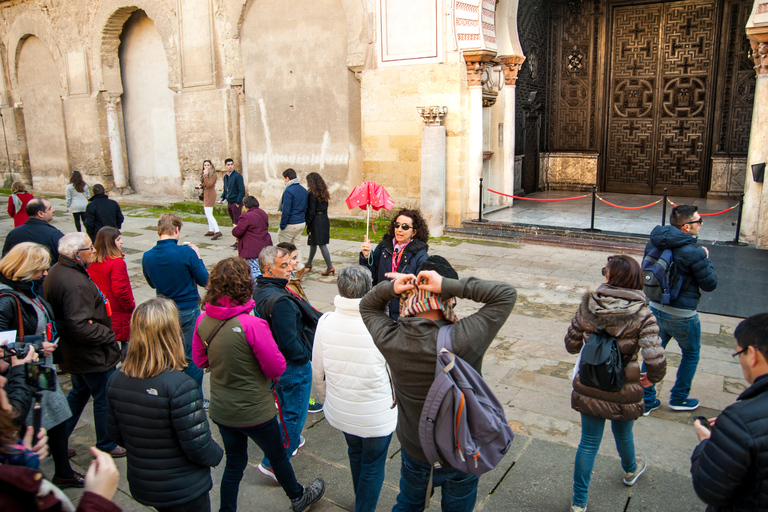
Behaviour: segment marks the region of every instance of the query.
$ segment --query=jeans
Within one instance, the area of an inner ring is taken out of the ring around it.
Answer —
[[[299,365],[286,360],[286,369],[276,385],[276,390],[282,411],[283,418],[289,439],[288,454],[292,454],[298,447],[300,437],[308,412],[308,408],[311,391],[311,362]],[[272,465],[266,452],[261,464],[269,467]]]
[[[674,316],[651,307],[652,312],[656,318],[662,345],[665,349],[673,336],[681,348],[682,356],[675,383],[670,393],[670,402],[680,401],[688,398],[699,359],[701,343],[701,327],[698,314],[688,318]],[[644,388],[644,402],[650,406],[656,398],[655,386]],[[641,371],[646,372],[644,363]]]
[[[434,469],[433,478],[433,488],[442,487],[442,495],[441,502],[443,511],[458,512],[471,512],[475,505],[477,495],[478,477],[449,467]],[[431,468],[429,464],[417,460],[410,456],[405,450],[401,450],[402,463],[401,468],[400,491],[397,497],[397,502],[391,512],[410,511],[424,511],[426,499],[426,494]]]
[[[213,207],[204,207],[204,213],[206,217],[208,225],[208,230],[214,233],[219,233],[219,228],[217,222],[214,217],[213,212]]]
[[[574,468],[573,505],[583,507],[587,506],[587,495],[596,456],[602,440],[605,423],[605,419],[581,413],[582,423],[582,432],[581,439],[576,455]],[[632,429],[635,421],[612,420],[611,425],[617,449],[621,459],[621,466],[627,474],[636,470],[635,452]]]
[[[74,430],[84,409],[88,402],[89,398],[93,397],[93,407],[94,425],[96,436],[96,446],[99,450],[108,452],[113,450],[118,446],[108,438],[106,427],[106,413],[107,383],[115,368],[103,372],[76,374],[71,374],[72,389],[66,397],[73,416],[67,421],[67,437],[69,438]]]
[[[179,310],[179,315],[182,337],[184,344],[185,354],[188,365],[185,369],[184,372],[194,379],[198,385],[201,399],[204,398],[203,393],[202,386],[204,371],[195,365],[192,359],[192,351],[193,337],[196,321],[200,314],[199,306],[188,310]]]
[[[276,478],[289,498],[294,499],[303,496],[303,487],[298,483],[289,459],[289,452],[285,450],[281,435],[281,429],[275,416],[272,419],[259,425],[245,428],[236,428],[222,425],[217,423],[222,439],[226,455],[226,466],[221,480],[220,495],[220,512],[237,511],[237,500],[240,482],[248,461],[247,449],[248,445],[248,438],[252,439],[272,462],[272,469]]]
[[[300,246],[300,236],[305,227],[305,223],[301,223],[299,224],[288,224],[285,228],[278,231],[278,243],[282,243],[287,242],[296,245],[297,249],[297,254],[301,267],[299,268],[303,268]],[[299,270],[298,268],[293,270]]]
[[[211,512],[209,492],[205,492],[205,493],[185,503],[178,505],[167,507],[154,507],[157,512]]]
[[[392,435],[380,437],[363,438],[348,433],[344,433],[347,444],[354,489],[356,497],[355,506],[355,512],[375,512],[385,475],[385,466],[388,450]]]

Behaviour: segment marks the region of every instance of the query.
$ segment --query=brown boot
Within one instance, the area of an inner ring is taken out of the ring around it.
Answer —
[[[209,231],[205,233],[204,236],[213,236],[214,234],[214,232],[213,231]]]
[[[217,240],[223,236],[221,232],[216,232],[213,236],[211,240]]]

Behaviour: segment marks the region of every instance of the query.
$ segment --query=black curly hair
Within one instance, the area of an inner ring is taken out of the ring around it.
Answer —
[[[429,238],[429,229],[418,208],[413,210],[409,209],[401,209],[393,218],[387,229],[387,234],[394,238],[395,234],[394,224],[399,216],[405,216],[413,220],[413,228],[415,232],[412,237],[427,243]]]

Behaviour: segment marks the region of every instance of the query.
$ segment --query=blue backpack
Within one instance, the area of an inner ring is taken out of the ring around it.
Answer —
[[[514,434],[507,421],[501,404],[481,375],[470,365],[452,352],[451,335],[453,324],[440,328],[437,343],[436,376],[425,400],[419,424],[419,436],[422,449],[432,468],[441,468],[445,464],[457,470],[479,476],[495,467],[510,448]],[[432,474],[430,473],[426,504],[428,508],[432,485]]]
[[[683,286],[684,281],[679,274],[676,266],[674,262],[673,254],[671,249],[663,249],[653,246],[647,255],[642,259],[642,267],[644,283],[643,291],[649,300],[663,305],[668,305],[678,297]]]

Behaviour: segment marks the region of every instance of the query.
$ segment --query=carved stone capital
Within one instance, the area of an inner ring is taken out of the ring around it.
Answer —
[[[497,59],[501,65],[504,75],[505,85],[515,85],[519,71],[526,58],[525,56],[517,55],[510,55],[508,56],[501,56]]]
[[[750,42],[751,48],[751,55],[755,65],[754,67],[757,75],[768,74],[768,27],[754,27],[748,28],[746,32]]]
[[[428,126],[440,126],[443,124],[444,118],[447,113],[447,106],[430,106],[428,107],[416,107],[423,119],[424,123]]]
[[[120,103],[121,99],[120,95],[112,94],[108,94],[104,96],[106,109],[111,112],[116,112]]]
[[[470,50],[462,52],[463,54],[467,69],[468,87],[482,86],[482,76],[486,65],[496,56],[496,52],[488,50]]]

